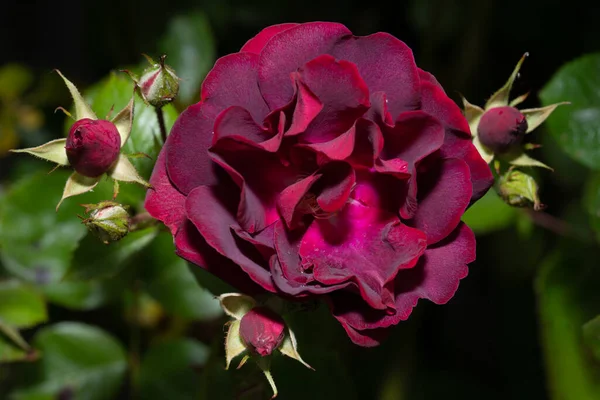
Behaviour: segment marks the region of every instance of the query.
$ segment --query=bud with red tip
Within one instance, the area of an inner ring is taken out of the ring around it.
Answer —
[[[295,336],[293,332],[285,323],[282,317],[270,308],[259,304],[251,297],[237,293],[226,293],[218,297],[219,301],[224,312],[234,319],[227,323],[228,330],[225,342],[226,364],[226,370],[234,358],[244,354],[238,368],[244,365],[249,359],[253,359],[266,377],[273,391],[273,398],[277,396],[277,388],[270,371],[270,357],[276,349],[282,354],[299,361],[308,368],[312,369],[299,355]]]
[[[119,155],[121,146],[121,138],[116,127],[112,122],[105,120],[96,120],[85,118],[75,122],[71,128],[67,138],[65,148],[70,165],[79,173],[84,176],[92,178],[97,177],[107,172],[117,159]]]
[[[261,356],[265,356],[269,355],[282,344],[285,334],[285,324],[282,318],[276,313],[265,307],[255,307],[242,317],[240,325],[240,334],[243,341],[251,353]]]
[[[502,154],[506,153],[520,145],[527,130],[528,124],[524,115],[514,107],[504,106],[490,109],[485,112],[481,118],[478,127],[478,135],[481,143],[497,154]]]
[[[149,62],[150,66],[145,69],[139,79],[133,72],[125,70],[124,72],[128,73],[136,85],[136,90],[144,102],[156,108],[161,108],[174,100],[178,94],[179,88],[179,79],[172,68],[165,64],[166,55],[161,56],[158,62],[154,61],[150,56],[144,55]]]

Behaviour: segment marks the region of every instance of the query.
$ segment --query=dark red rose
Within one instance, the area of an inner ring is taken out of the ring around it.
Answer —
[[[475,260],[475,237],[460,220],[467,207],[485,193],[493,182],[491,172],[472,144],[468,123],[455,103],[448,97],[432,75],[416,67],[411,50],[402,42],[384,32],[358,38],[340,23],[319,23],[285,24],[268,27],[244,45],[241,51],[219,59],[203,83],[200,102],[188,108],[177,121],[157,161],[146,201],[147,210],[172,230],[177,253],[249,294],[267,291],[292,299],[323,297],[354,343],[368,347],[378,344],[387,328],[407,319],[419,298],[428,299],[438,304],[448,302],[467,273],[467,264]]]
[[[71,128],[67,139],[65,148],[69,162],[79,174],[89,177],[97,177],[108,171],[117,159],[119,155],[121,143],[121,139],[118,131],[116,127],[112,122],[105,120],[94,120],[85,118],[77,121]]]
[[[253,354],[264,356],[268,356],[281,345],[285,336],[285,324],[282,318],[276,313],[265,307],[255,307],[243,316],[240,323],[240,335],[243,341]]]
[[[481,118],[477,129],[480,141],[484,145],[494,152],[500,154],[505,153],[513,149],[521,143],[528,128],[528,124],[524,115],[514,107],[504,106],[490,109],[485,112]]]

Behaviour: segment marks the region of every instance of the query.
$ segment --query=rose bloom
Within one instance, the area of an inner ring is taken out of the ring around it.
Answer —
[[[316,23],[271,25],[246,43],[239,52],[220,58],[203,83],[200,101],[181,114],[157,160],[145,206],[152,216],[164,222],[173,234],[177,255],[204,268],[247,294],[270,292],[289,299],[323,298],[352,341],[365,347],[379,344],[389,327],[407,319],[420,298],[439,304],[448,302],[467,273],[467,264],[475,260],[475,239],[471,230],[460,220],[467,207],[487,191],[494,178],[472,143],[469,127],[459,108],[446,94],[434,77],[416,66],[410,48],[386,32],[358,38],[340,23]]]

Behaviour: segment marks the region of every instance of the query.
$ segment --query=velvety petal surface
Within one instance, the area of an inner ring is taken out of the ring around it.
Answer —
[[[217,188],[204,186],[199,186],[188,195],[186,203],[186,211],[188,216],[208,245],[222,255],[238,265],[254,281],[267,290],[275,291],[267,263],[262,264],[252,251],[256,249],[252,246],[242,246],[246,242],[240,239],[234,230],[239,227],[233,209],[232,196],[235,200],[235,193],[222,187]]]
[[[472,193],[469,168],[465,162],[459,159],[445,159],[428,165],[419,172],[418,179],[418,207],[414,216],[407,224],[425,232],[427,236],[427,243],[431,245],[445,238],[456,228],[469,203]]]
[[[375,33],[375,34],[363,37],[350,36],[337,42],[331,53],[337,59],[346,60],[356,64],[361,75],[372,93],[380,91],[386,93],[389,111],[394,120],[402,111],[418,109],[420,103],[419,78],[411,49],[400,40],[386,33]]]
[[[467,276],[468,272],[467,264],[475,260],[475,238],[473,232],[462,222],[445,240],[434,246],[428,248],[414,268],[400,271],[395,280],[396,293],[395,302],[395,313],[386,313],[367,307],[359,296],[346,292],[337,292],[329,296],[334,315],[348,332],[351,338],[358,344],[371,342],[374,336],[382,335],[381,328],[386,328],[408,318],[419,299],[427,299],[437,304],[444,304],[452,298],[458,287],[460,280]]]
[[[185,196],[176,189],[171,182],[167,174],[165,159],[167,154],[164,151],[159,153],[150,181],[153,189],[148,190],[144,205],[149,214],[153,217],[163,222],[170,230],[173,235],[175,235],[185,219]]]
[[[331,55],[322,55],[305,64],[298,72],[299,78],[316,96],[323,105],[323,109],[311,122],[302,136],[302,140],[311,143],[320,143],[330,141],[351,128],[354,123],[370,106],[369,97],[369,90],[354,64],[343,60],[337,61]]]
[[[328,54],[336,43],[342,38],[352,34],[345,26],[337,23],[323,22],[314,22],[299,25],[284,31],[271,38],[266,44],[260,55],[259,76],[259,85],[264,98],[271,109],[280,108],[289,102],[295,93],[290,74],[309,61],[323,54]]]
[[[255,121],[262,121],[269,111],[258,89],[257,81],[258,55],[251,53],[236,53],[220,58],[203,82],[201,100],[198,104],[191,106],[181,114],[173,127],[163,151],[167,153],[166,157],[168,174],[174,184],[183,194],[187,194],[194,188],[201,185],[211,185],[217,182],[215,167],[208,155],[207,149],[211,146],[215,119],[223,110],[232,106],[238,106],[247,109]]]
[[[288,29],[300,25],[296,23],[283,23],[281,24],[273,25],[266,28],[261,31],[255,36],[251,39],[246,42],[240,51],[243,52],[260,53],[268,41],[275,35]]]
[[[330,285],[351,281],[357,284],[361,295],[370,306],[377,309],[386,309],[393,306],[393,289],[389,285],[395,277],[399,270],[413,267],[426,247],[426,238],[422,232],[403,225],[395,215],[378,209],[367,207],[359,203],[351,202],[338,214],[326,219],[315,219],[303,237],[299,251],[303,266],[313,269],[314,278],[323,284]]]

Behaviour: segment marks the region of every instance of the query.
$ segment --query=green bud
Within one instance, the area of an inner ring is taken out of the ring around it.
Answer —
[[[540,202],[538,194],[538,187],[537,183],[533,177],[517,169],[511,169],[498,178],[496,189],[501,198],[509,205],[516,207],[533,207],[534,210],[538,211],[545,207]]]
[[[139,80],[135,75],[125,70],[136,83],[136,90],[142,99],[148,104],[152,105],[153,107],[160,108],[173,101],[177,95],[179,90],[179,79],[172,68],[164,63],[166,55],[162,55],[158,63],[148,56],[144,55],[150,64],[143,72]]]
[[[92,204],[82,205],[86,208],[85,212],[90,216],[87,218],[82,218],[82,223],[84,223],[93,234],[106,244],[120,240],[129,233],[129,214],[124,206],[118,203],[107,201],[96,204]]]

